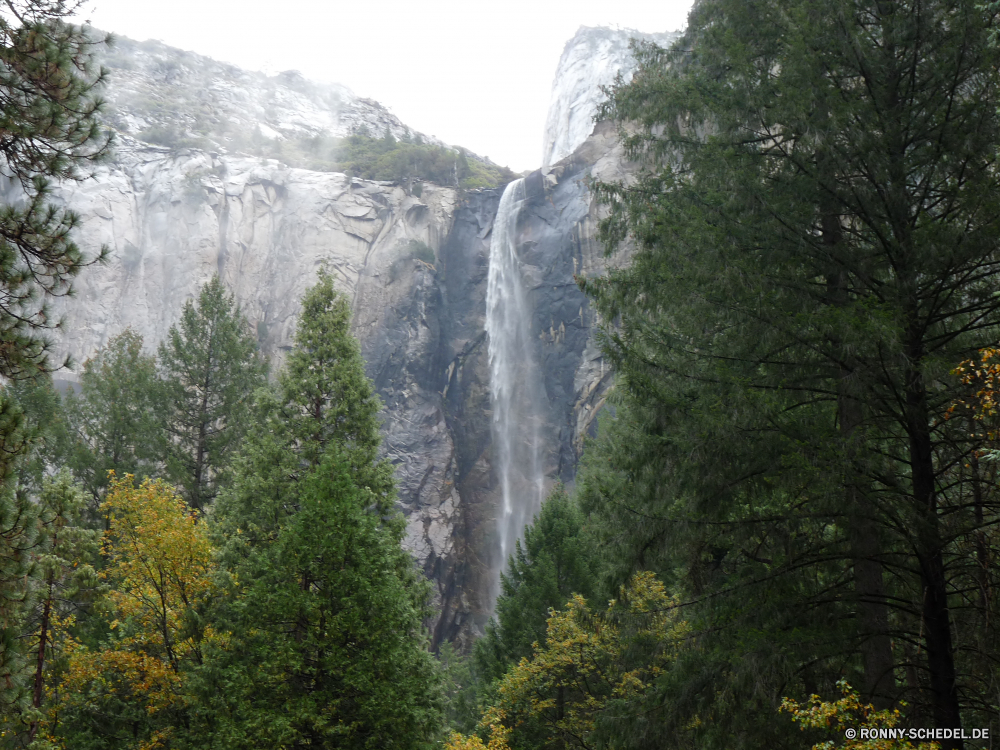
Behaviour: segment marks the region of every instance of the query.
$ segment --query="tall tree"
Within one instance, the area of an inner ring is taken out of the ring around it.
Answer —
[[[156,414],[157,388],[155,358],[142,352],[143,338],[132,329],[127,329],[112,339],[85,363],[80,378],[79,393],[70,393],[66,400],[66,410],[71,435],[74,445],[69,463],[75,475],[91,496],[94,511],[102,501],[109,481],[108,472],[113,470],[142,477],[152,473],[163,443]]]
[[[585,532],[583,515],[563,487],[559,486],[546,499],[539,513],[525,529],[523,544],[519,539],[508,562],[507,570],[501,574],[501,592],[497,600],[494,617],[487,626],[485,635],[475,644],[475,655],[479,674],[488,681],[498,680],[515,664],[532,654],[532,643],[544,642],[549,609],[559,609],[574,595],[578,594],[587,599],[593,596],[596,588],[598,558]]]
[[[27,615],[31,600],[31,578],[34,568],[34,555],[42,542],[38,528],[39,509],[29,493],[16,491],[12,479],[18,460],[30,449],[31,434],[25,423],[23,411],[9,393],[0,394],[0,715],[13,717],[30,706],[28,682],[30,671],[24,640]]]
[[[198,613],[214,592],[213,550],[205,522],[162,480],[146,480],[136,487],[132,476],[112,477],[103,509],[110,521],[102,551],[108,561],[101,575],[110,583],[103,605],[109,621],[99,648],[73,643],[44,726],[46,736],[56,747],[115,748],[148,748],[173,746],[186,724],[185,678],[201,658],[205,633]]]
[[[109,152],[110,135],[103,133],[96,118],[101,103],[96,94],[105,74],[93,67],[93,51],[106,41],[63,21],[77,6],[62,0],[10,0],[0,12],[0,149],[3,165],[0,172],[21,190],[18,196],[13,189],[0,209],[0,377],[15,379],[53,368],[49,357],[52,345],[46,333],[59,325],[50,314],[47,299],[70,293],[72,280],[87,263],[105,257],[105,249],[89,260],[72,240],[71,233],[78,223],[77,215],[51,204],[51,179],[77,179],[86,176],[89,167]],[[23,643],[16,635],[27,584],[24,566],[30,564],[24,551],[34,543],[32,521],[35,510],[23,496],[10,492],[9,482],[14,461],[24,446],[21,417],[6,394],[0,401],[0,533],[0,705],[23,701]]]
[[[239,307],[216,275],[203,288],[196,304],[190,301],[185,304],[179,325],[171,328],[158,353],[160,376],[164,383],[162,411],[168,439],[166,446],[167,477],[179,487],[190,505],[201,510],[214,499],[233,454],[248,427],[253,392],[264,383],[267,367]]]
[[[32,566],[22,625],[24,639],[28,644],[26,656],[30,674],[30,699],[28,706],[5,712],[0,722],[1,747],[27,747],[35,739],[44,721],[47,697],[54,687],[53,681],[54,667],[73,641],[70,632],[81,609],[94,598],[99,588],[98,576],[93,565],[98,552],[100,532],[86,527],[84,518],[86,496],[72,481],[66,470],[56,476],[45,479],[39,495],[35,498],[37,538],[30,555]]]
[[[97,256],[88,259],[70,237],[80,217],[51,203],[51,180],[81,179],[89,175],[93,165],[110,153],[111,135],[96,120],[103,101],[98,96],[106,71],[95,69],[94,52],[109,39],[63,21],[77,10],[80,3],[63,0],[11,0],[0,11],[0,114],[3,124],[0,151],[3,157],[2,174],[21,188],[21,196],[4,202],[0,215],[0,375],[15,378],[51,368],[50,356],[52,344],[44,333],[60,325],[50,315],[47,298],[71,294],[73,279],[87,264],[104,258],[107,251],[104,247]]]
[[[632,234],[640,246],[629,267],[587,285],[607,319],[622,321],[605,347],[621,373],[619,384],[645,438],[631,457],[619,452],[627,493],[641,492],[640,498],[599,501],[610,514],[647,513],[655,544],[672,548],[675,570],[691,555],[683,573],[691,595],[713,599],[739,581],[758,587],[798,580],[800,603],[817,620],[848,621],[841,644],[861,673],[865,694],[885,705],[905,695],[939,727],[958,727],[963,721],[961,658],[953,626],[949,560],[977,526],[972,502],[951,471],[973,448],[968,435],[943,420],[960,390],[950,368],[996,338],[1000,321],[1000,189],[996,182],[998,53],[988,42],[992,20],[977,2],[702,1],[694,9],[686,38],[671,52],[645,46],[636,78],[617,89],[605,113],[633,125],[622,131],[628,153],[646,166],[637,182],[602,187],[611,211],[603,236],[612,243]],[[818,664],[835,665],[820,635],[787,665],[805,683]],[[792,608],[771,624],[790,636],[803,632]],[[631,546],[632,562],[649,552]],[[651,479],[671,473],[657,488]]]
[[[428,590],[401,544],[405,523],[393,506],[394,488],[390,466],[378,457],[378,401],[364,372],[358,345],[349,332],[350,308],[327,274],[321,274],[318,283],[306,294],[293,349],[274,392],[260,392],[261,423],[247,438],[235,467],[233,485],[221,494],[212,515],[224,544],[222,558],[237,584],[217,615],[216,628],[233,633],[228,642],[209,655],[202,676],[207,705],[204,735],[215,737],[222,747],[417,748],[431,741],[438,720],[436,671],[421,624]]]

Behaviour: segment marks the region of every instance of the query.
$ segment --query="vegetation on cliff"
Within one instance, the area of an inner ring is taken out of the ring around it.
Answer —
[[[1000,672],[998,434],[1000,272],[1000,72],[996,3],[838,0],[701,0],[677,46],[637,45],[638,72],[614,88],[603,114],[615,120],[636,172],[629,181],[594,186],[608,213],[600,231],[609,248],[633,240],[629,263],[582,284],[607,323],[601,345],[617,376],[611,404],[571,491],[554,490],[508,561],[494,618],[469,655],[444,646],[436,662],[423,629],[429,589],[405,552],[391,466],[379,456],[378,402],[350,330],[351,308],[324,272],[306,295],[288,365],[269,383],[249,325],[214,278],[153,357],[131,330],[114,337],[84,366],[78,390],[63,403],[47,381],[42,309],[22,307],[62,290],[83,261],[69,241],[70,217],[46,210],[48,225],[10,208],[32,242],[7,288],[25,313],[10,324],[2,375],[35,376],[0,393],[0,748],[426,748],[443,743],[452,750],[837,748],[897,750],[988,746]],[[385,134],[282,142],[294,157],[374,179],[472,186],[487,178],[466,155]],[[45,25],[8,30],[11,48],[53,34],[56,47],[30,47],[26,68],[61,78],[74,56],[44,58],[76,33],[50,16]],[[59,177],[101,152],[92,127],[80,125],[78,151],[24,167]],[[32,247],[61,251],[48,276],[31,276]],[[85,77],[67,86],[80,105],[90,91]],[[909,730],[945,729],[932,746]],[[8,117],[38,128],[34,110]],[[873,728],[893,737],[849,734]],[[46,186],[28,181],[42,203]]]

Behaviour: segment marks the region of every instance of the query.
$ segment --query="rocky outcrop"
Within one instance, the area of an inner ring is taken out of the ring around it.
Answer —
[[[407,545],[432,579],[454,588],[452,569],[462,548],[461,498],[455,486],[455,446],[443,409],[445,383],[441,361],[442,321],[448,317],[442,305],[440,251],[450,236],[458,202],[455,190],[424,184],[419,198],[397,185],[353,179],[342,174],[290,169],[271,160],[224,156],[196,150],[170,151],[127,141],[115,165],[101,169],[95,180],[60,186],[57,196],[82,216],[77,243],[92,251],[104,244],[111,249],[111,262],[80,275],[75,298],[58,300],[54,310],[65,319],[60,349],[80,363],[127,326],[141,333],[151,349],[178,319],[182,307],[215,272],[235,295],[276,369],[292,344],[301,295],[325,266],[354,305],[354,331],[361,343],[368,370],[384,403],[384,451],[397,469],[401,505],[408,518]]]
[[[384,404],[384,453],[396,468],[400,506],[408,521],[407,546],[434,585],[438,617],[433,626],[434,642],[449,639],[466,646],[488,621],[498,567],[496,524],[498,489],[492,462],[490,373],[484,324],[490,237],[501,190],[466,192],[426,183],[415,186],[355,179],[342,174],[291,168],[276,160],[197,148],[157,147],[121,134],[117,161],[100,169],[95,179],[58,187],[57,198],[81,214],[77,242],[91,253],[106,244],[112,252],[109,264],[87,269],[78,280],[76,297],[55,305],[66,321],[60,349],[80,363],[127,326],[137,330],[152,350],[178,318],[182,307],[215,272],[234,293],[276,368],[292,344],[300,297],[324,265],[353,303],[353,324],[369,373]],[[595,344],[595,316],[573,277],[602,273],[606,262],[595,236],[599,216],[587,180],[619,178],[623,166],[613,129],[600,125],[566,158],[526,177],[526,200],[518,221],[518,254],[529,289],[533,338],[544,373],[548,443],[545,472],[551,481],[572,482],[584,435],[591,434],[611,376]]]
[[[362,130],[379,137],[388,132],[397,138],[420,136],[424,141],[444,145],[437,139],[411,131],[382,104],[356,95],[344,85],[312,83],[296,71],[286,71],[272,76],[246,70],[151,40],[140,42],[120,36],[112,47],[101,52],[101,63],[108,69],[110,83],[105,92],[105,120],[119,132],[145,141],[175,147],[194,147],[218,151],[240,151],[281,158],[283,141],[300,138],[341,137]]]
[[[680,36],[679,32],[648,34],[628,29],[612,29],[601,27],[581,27],[567,43],[560,58],[554,79],[543,139],[543,167],[551,165],[571,155],[593,133],[599,105],[605,100],[602,88],[613,84],[617,75],[621,72],[624,82],[630,80],[635,61],[629,46],[633,38],[653,42],[661,46],[668,46]]]

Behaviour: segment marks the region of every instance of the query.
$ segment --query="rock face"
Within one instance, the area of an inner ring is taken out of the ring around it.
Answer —
[[[156,41],[137,42],[127,38],[118,38],[114,46],[102,53],[101,62],[108,68],[111,83],[106,92],[106,120],[119,132],[145,141],[176,147],[198,147],[209,150],[240,150],[279,157],[282,140],[322,136],[341,137],[363,129],[377,137],[389,132],[396,138],[419,134],[424,141],[441,144],[437,139],[411,131],[380,103],[357,96],[344,86],[311,82],[296,71],[286,71],[273,76],[248,71],[190,52],[185,52]]]
[[[77,297],[55,305],[67,322],[60,347],[80,363],[129,325],[141,334],[152,350],[213,273],[218,273],[235,295],[276,368],[292,344],[299,301],[321,266],[329,268],[353,303],[353,325],[370,375],[384,404],[384,452],[396,468],[400,506],[409,523],[406,544],[434,585],[438,617],[432,625],[435,644],[448,638],[464,647],[487,624],[499,568],[496,527],[498,488],[492,464],[490,374],[484,319],[490,236],[501,190],[465,192],[425,183],[420,188],[288,167],[277,161],[202,149],[152,146],[122,134],[117,160],[87,182],[60,186],[57,197],[82,215],[77,244],[92,252],[105,243],[113,251],[110,264],[85,270],[77,282]],[[544,373],[547,433],[553,436],[545,461],[548,478],[572,482],[584,435],[592,432],[610,377],[594,341],[594,316],[573,275],[602,273],[605,261],[594,235],[599,214],[587,187],[588,178],[615,179],[623,168],[613,129],[600,125],[565,159],[526,177],[526,200],[519,217],[517,251],[529,290],[533,338]]]
[[[543,166],[549,166],[571,155],[593,133],[598,106],[605,98],[600,87],[612,85],[619,72],[627,83],[636,64],[629,47],[630,39],[636,38],[667,46],[679,37],[681,33],[645,34],[634,30],[585,27],[580,27],[575,36],[566,43],[555,74],[543,141]]]

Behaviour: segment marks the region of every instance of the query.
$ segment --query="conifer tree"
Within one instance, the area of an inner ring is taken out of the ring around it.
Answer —
[[[209,654],[200,678],[207,707],[200,718],[221,747],[416,748],[431,740],[438,718],[436,672],[421,625],[428,590],[401,544],[405,524],[393,506],[394,489],[390,466],[378,457],[378,401],[364,372],[357,342],[349,335],[350,308],[325,273],[305,296],[293,351],[274,391],[259,393],[260,424],[248,435],[234,468],[234,485],[221,494],[211,517],[223,542],[222,559],[238,584],[216,614],[216,629],[232,632],[229,643]]]
[[[497,600],[494,618],[487,627],[484,637],[476,642],[475,650],[478,673],[488,681],[497,680],[522,659],[532,655],[532,643],[544,641],[549,610],[562,607],[576,593],[589,600],[595,591],[598,559],[584,530],[584,518],[563,487],[559,485],[546,499],[532,524],[525,528],[523,544],[519,539],[509,560],[507,570],[501,574],[501,593]]]
[[[216,274],[202,289],[196,305],[190,301],[185,304],[179,325],[172,327],[158,351],[160,377],[163,381],[161,410],[166,428],[166,477],[180,487],[190,506],[202,509],[214,499],[231,458],[248,426],[252,395],[264,382],[267,366],[239,308]]]
[[[846,662],[867,698],[884,707],[905,696],[913,716],[941,727],[960,726],[972,705],[985,705],[984,686],[972,687],[955,631],[951,559],[970,544],[978,525],[969,480],[957,481],[952,468],[970,460],[971,436],[944,420],[961,387],[950,369],[996,338],[1000,329],[1000,188],[995,181],[998,101],[997,50],[988,43],[992,19],[977,2],[747,2],[704,0],[693,10],[688,35],[670,52],[644,46],[636,78],[617,89],[606,113],[622,122],[627,152],[646,167],[636,183],[604,186],[600,191],[612,210],[603,237],[613,243],[630,234],[640,246],[629,267],[587,284],[605,318],[622,322],[608,337],[606,351],[619,371],[619,397],[631,420],[610,431],[617,478],[598,482],[587,504],[611,524],[644,527],[633,540],[617,535],[627,568],[654,559],[696,600],[717,645],[683,680],[678,671],[664,680],[681,727],[694,716],[716,717],[701,733],[704,742],[752,744],[748,709],[772,702],[781,681],[829,684]],[[714,673],[712,699],[692,698],[690,682]]]
[[[31,592],[29,581],[33,570],[33,555],[40,543],[38,531],[38,507],[27,493],[15,492],[12,479],[16,461],[29,449],[30,437],[26,430],[23,412],[8,392],[0,393],[0,715],[15,715],[29,706],[28,682],[30,671],[24,640],[27,614]]]
[[[101,103],[96,94],[105,73],[94,68],[92,51],[106,41],[63,21],[77,6],[62,0],[11,0],[0,11],[0,162],[0,172],[22,190],[0,207],[0,376],[7,379],[29,376],[54,367],[49,357],[53,345],[45,333],[59,325],[50,314],[47,299],[71,293],[73,279],[87,263],[104,258],[104,248],[89,260],[73,241],[71,235],[79,220],[75,214],[51,204],[51,179],[82,179],[92,165],[108,153],[110,136],[103,133],[96,119]],[[21,627],[30,549],[36,542],[34,523],[37,510],[25,496],[12,491],[10,481],[15,462],[26,447],[22,417],[7,393],[0,397],[0,561],[0,712],[25,701],[23,643],[17,632]]]
[[[103,103],[97,94],[104,81],[105,71],[94,68],[94,52],[108,40],[63,20],[78,8],[78,3],[61,0],[11,0],[0,12],[0,99],[2,174],[21,186],[21,199],[4,201],[0,215],[0,376],[14,379],[54,367],[49,358],[52,345],[45,332],[58,327],[49,310],[48,298],[72,293],[72,280],[83,267],[106,256],[106,247],[89,260],[70,237],[80,219],[74,212],[58,207],[51,202],[51,180],[82,179],[90,174],[93,166],[110,153],[111,133],[102,129],[96,117]]]
[[[157,390],[155,358],[142,352],[143,338],[132,329],[127,329],[112,339],[85,363],[80,378],[79,393],[70,393],[66,400],[66,409],[73,447],[70,462],[71,469],[91,497],[93,511],[102,500],[108,484],[108,471],[144,477],[152,473],[163,443],[156,414]]]
[[[65,470],[56,476],[45,479],[39,495],[35,498],[37,537],[31,556],[32,564],[22,626],[29,672],[30,698],[27,704],[7,713],[0,721],[0,731],[11,743],[0,742],[0,746],[27,747],[36,737],[45,717],[46,699],[52,687],[53,663],[64,655],[68,644],[72,642],[69,632],[82,608],[95,596],[100,584],[93,564],[98,552],[100,532],[85,526],[86,498]]]
[[[575,597],[590,598],[596,591],[598,558],[584,527],[584,518],[575,502],[561,485],[552,491],[531,523],[525,529],[523,542],[519,539],[501,577],[501,592],[497,600],[494,614],[487,626],[484,636],[475,643],[472,656],[480,703],[497,704],[500,685],[520,662],[533,656],[535,646],[546,641],[547,625],[551,611],[561,609]],[[543,747],[552,730],[535,716],[524,716],[513,726],[511,741],[514,747]]]

